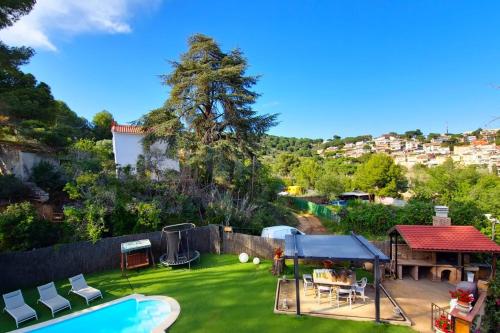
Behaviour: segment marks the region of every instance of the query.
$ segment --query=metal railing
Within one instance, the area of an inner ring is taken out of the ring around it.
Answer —
[[[433,303],[431,303],[431,331],[435,332],[434,326],[436,319],[440,318],[443,315],[447,318],[451,320],[451,331],[454,332],[455,330],[453,317],[445,310],[437,305]]]

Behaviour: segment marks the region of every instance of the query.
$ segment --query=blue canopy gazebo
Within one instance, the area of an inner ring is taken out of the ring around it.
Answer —
[[[285,259],[294,259],[294,268],[296,296],[296,305],[297,315],[301,315],[300,308],[299,275],[298,264],[298,259],[317,260],[335,260],[365,262],[372,262],[374,267],[375,305],[375,318],[378,323],[380,319],[380,264],[391,261],[384,253],[373,245],[362,236],[352,233],[349,235],[303,235],[297,234],[287,235],[285,239]]]

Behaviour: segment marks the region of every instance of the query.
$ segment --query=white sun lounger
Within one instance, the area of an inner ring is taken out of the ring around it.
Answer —
[[[53,282],[37,287],[40,297],[38,301],[45,305],[50,309],[52,313],[52,317],[54,317],[54,314],[57,312],[67,308],[71,309],[71,305],[69,301],[63,297],[58,294]]]
[[[101,292],[97,289],[88,286],[82,274],[69,278],[70,283],[72,287],[71,288],[70,293],[72,292],[82,297],[86,300],[88,306],[90,301],[100,297],[102,299],[103,297]]]
[[[34,318],[38,319],[37,315],[34,309],[27,305],[24,300],[21,290],[17,290],[3,295],[5,306],[4,310],[15,319],[16,323],[16,327],[19,327],[19,324],[23,322]]]

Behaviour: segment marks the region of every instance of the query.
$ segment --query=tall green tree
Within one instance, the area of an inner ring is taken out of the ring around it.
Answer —
[[[274,171],[280,176],[285,177],[289,177],[293,169],[299,165],[300,164],[300,160],[295,154],[289,153],[283,153],[277,156],[275,163],[274,161],[273,167]]]
[[[171,87],[169,103],[175,110],[181,119],[186,122],[189,130],[194,132],[197,138],[204,144],[209,144],[226,139],[250,148],[255,143],[257,138],[264,134],[269,128],[275,124],[276,115],[259,115],[251,108],[259,95],[250,89],[257,83],[257,77],[245,75],[248,65],[240,49],[236,49],[227,53],[222,51],[218,44],[211,38],[202,34],[197,34],[188,39],[189,50],[181,56],[180,62],[171,62],[174,70],[171,74],[163,76],[164,82]]]
[[[300,165],[293,169],[292,174],[295,180],[297,185],[301,186],[306,189],[311,189],[315,188],[317,181],[322,173],[322,167],[318,160],[314,158],[302,158]]]
[[[46,83],[40,82],[31,74],[22,72],[21,66],[27,64],[35,52],[30,48],[24,47],[9,47],[0,41],[0,122],[2,126],[0,135],[3,139],[19,141],[29,141],[33,143],[40,143],[55,148],[64,147],[75,138],[83,136],[86,132],[87,125],[85,120],[79,117],[62,102],[55,101],[50,88]],[[0,3],[0,29],[10,26],[23,15],[27,14],[36,2],[32,0],[5,0]]]
[[[104,110],[95,114],[92,120],[93,130],[96,141],[97,140],[112,139],[111,127],[113,122],[113,116],[109,111]]]
[[[407,188],[407,180],[404,173],[404,169],[400,166],[396,165],[391,157],[385,154],[380,153],[371,155],[369,159],[364,163],[360,164],[354,176],[354,186],[362,190],[381,196],[386,196],[399,197],[401,192],[405,191]]]
[[[237,160],[252,158],[260,138],[268,129],[276,123],[276,115],[259,115],[252,107],[259,95],[251,89],[257,83],[257,77],[246,75],[248,64],[239,48],[225,53],[214,39],[204,35],[196,34],[188,39],[189,50],[182,55],[180,61],[172,61],[173,72],[163,76],[164,83],[171,88],[170,95],[163,109],[165,119],[165,123],[157,123],[154,127],[160,127],[164,124],[171,125],[173,120],[169,115],[172,111],[185,126],[183,135],[185,139],[184,150],[190,162],[194,163],[195,168],[204,174],[203,182],[209,183],[213,182],[215,159],[219,162],[226,160],[232,170]],[[152,117],[160,117],[159,113],[152,113]],[[229,170],[228,177],[235,172]]]
[[[10,26],[15,22],[22,16],[28,14],[32,9],[36,2],[36,0],[3,0],[0,4],[0,29]]]

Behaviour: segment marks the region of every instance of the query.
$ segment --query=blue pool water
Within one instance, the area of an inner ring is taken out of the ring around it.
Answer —
[[[129,299],[88,313],[42,328],[30,331],[34,333],[69,333],[87,332],[104,333],[148,333],[162,322],[171,312],[169,304],[165,302],[155,300],[139,301],[133,299]]]

